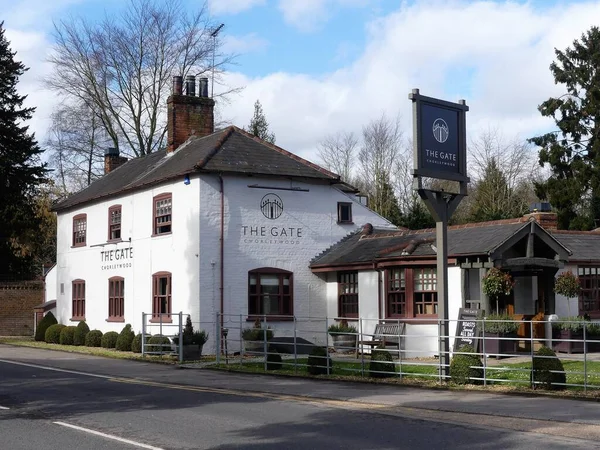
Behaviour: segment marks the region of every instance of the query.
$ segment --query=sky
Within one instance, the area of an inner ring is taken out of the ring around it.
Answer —
[[[259,99],[279,146],[314,161],[318,161],[316,150],[319,142],[329,135],[344,131],[360,133],[363,125],[382,116],[399,117],[408,139],[412,132],[411,103],[407,97],[413,88],[419,88],[422,94],[451,101],[465,99],[470,108],[467,117],[468,134],[472,139],[485,130],[496,129],[507,139],[524,139],[552,129],[553,121],[541,117],[536,107],[549,97],[561,95],[565,88],[555,84],[549,69],[556,48],[563,50],[593,25],[600,25],[600,0],[471,1],[454,0],[208,0],[209,12],[214,22],[224,24],[221,36],[225,50],[239,55],[225,75],[226,85],[244,88],[220,108],[222,118],[239,127],[247,126],[252,115],[254,102]],[[0,0],[2,18],[11,47],[30,70],[20,80],[19,91],[28,95],[27,105],[38,107],[30,125],[40,143],[44,143],[51,113],[59,101],[55,94],[44,89],[41,79],[53,69],[45,60],[52,50],[53,23],[64,18],[81,16],[93,20],[119,11],[125,3],[120,0]],[[187,8],[199,8],[203,0],[182,0]]]

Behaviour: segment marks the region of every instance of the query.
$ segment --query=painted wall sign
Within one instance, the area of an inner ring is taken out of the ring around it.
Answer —
[[[408,96],[413,102],[413,122],[415,147],[414,152],[415,163],[413,172],[415,176],[419,176],[460,181],[468,180],[466,173],[466,127],[465,114],[468,108],[464,103],[453,103],[438,99],[422,96],[416,90]]]
[[[134,253],[132,247],[118,249],[104,250],[100,251],[100,258],[102,263],[101,270],[107,270],[121,268],[128,268],[132,267],[133,257]]]
[[[283,211],[283,202],[281,198],[277,195],[272,193],[268,193],[261,200],[260,204],[260,208],[263,214],[266,218],[274,220],[280,217]]]

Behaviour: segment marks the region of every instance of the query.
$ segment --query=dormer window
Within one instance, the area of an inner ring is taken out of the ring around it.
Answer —
[[[344,223],[351,224],[352,222],[352,203],[340,202],[338,202],[338,223]]]
[[[108,239],[111,241],[121,240],[121,205],[116,205],[109,208],[109,222]]]

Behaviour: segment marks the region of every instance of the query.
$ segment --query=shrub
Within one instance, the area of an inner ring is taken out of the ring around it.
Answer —
[[[532,363],[532,370],[533,384],[534,388],[540,388],[550,390],[561,390],[566,388],[566,376],[562,362],[550,348],[543,346],[537,351]]]
[[[349,333],[354,334],[358,333],[356,327],[349,325],[346,319],[342,319],[339,324],[333,324],[328,327],[328,332],[334,334]]]
[[[323,347],[314,347],[311,352],[308,358],[307,365],[307,369],[310,374],[315,375],[327,375],[331,374],[333,367],[332,360],[327,354],[327,350]]]
[[[192,344],[199,345],[203,345],[208,341],[209,335],[206,331],[202,330],[198,330],[194,332],[192,336]]]
[[[61,330],[67,326],[60,324],[53,324],[47,328],[45,335],[45,342],[48,343],[52,343],[57,344],[60,342],[60,338]]]
[[[74,343],[74,335],[77,328],[76,326],[67,326],[61,330],[59,339],[59,343],[62,345],[73,345]]]
[[[151,352],[171,352],[170,341],[168,337],[164,336],[157,335],[155,336],[150,336],[147,342],[147,347],[146,351]],[[169,343],[169,346],[165,345]]]
[[[100,330],[92,330],[86,335],[85,340],[85,345],[88,347],[100,347],[101,345],[103,334]]]
[[[552,322],[552,328],[558,330],[570,331],[574,333],[582,332],[584,326],[586,322],[585,318],[581,316],[571,316],[567,317],[564,317]]]
[[[55,317],[52,312],[48,312],[41,320],[37,326],[35,334],[35,341],[45,341],[45,335],[46,331],[50,326],[58,323]]]
[[[188,315],[186,319],[186,323],[182,333],[183,337],[183,344],[186,345],[190,345],[194,342],[192,342],[194,334],[194,331],[190,316]]]
[[[134,353],[141,353],[142,349],[142,335],[143,334],[139,333],[133,338],[131,345],[131,351]]]
[[[73,339],[73,345],[78,346],[86,345],[85,344],[86,336],[90,331],[89,326],[84,321],[80,321],[76,328],[76,330]]]
[[[475,353],[474,347],[466,345],[459,348],[457,352],[460,353],[466,353],[468,354],[455,354],[452,359],[450,366],[450,375],[452,381],[458,384],[478,384],[481,382],[476,378],[483,378],[483,371],[481,359],[478,355],[468,353]]]
[[[242,338],[247,341],[263,341],[266,335],[266,340],[271,340],[273,337],[273,330],[269,329],[264,329],[260,327],[255,327],[251,328],[247,328],[242,331]]]
[[[119,335],[116,342],[116,349],[120,351],[131,351],[132,344],[135,334],[132,330],[130,324],[127,324],[123,329]]]
[[[485,333],[492,334],[497,334],[502,335],[516,333],[520,326],[520,322],[516,321],[511,315],[504,313],[497,314],[493,313],[487,316],[484,326],[485,326]]]
[[[111,348],[115,348],[117,340],[119,335],[117,332],[113,331],[109,331],[102,336],[101,341],[101,347],[111,349]]]
[[[377,347],[377,349],[373,350],[371,354],[371,359],[369,367],[369,376],[375,378],[380,378],[393,377],[395,374],[395,367],[391,353],[388,351],[386,351],[384,347]]]
[[[282,366],[282,358],[281,356],[278,352],[274,351],[276,352],[272,352],[267,355],[267,370],[281,370]]]

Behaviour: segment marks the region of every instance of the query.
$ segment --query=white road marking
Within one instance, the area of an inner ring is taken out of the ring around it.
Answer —
[[[2,406],[0,406],[0,410],[9,410],[10,408]]]
[[[0,359],[0,362],[4,363],[17,365],[35,368],[53,371],[80,375],[100,378],[105,379],[113,379],[115,376],[109,376],[77,371],[57,368],[28,363],[18,362],[7,360]]]
[[[115,440],[123,443],[133,445],[142,448],[152,450],[163,450],[162,448],[156,447],[138,442],[126,439],[120,437],[81,427],[63,422],[56,421],[52,423],[62,426],[74,429],[80,431],[103,437],[109,439]]]

